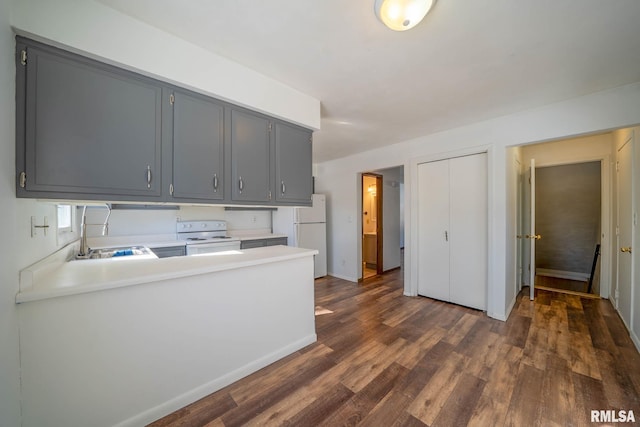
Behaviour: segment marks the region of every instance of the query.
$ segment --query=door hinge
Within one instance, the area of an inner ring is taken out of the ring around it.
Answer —
[[[268,200],[271,200],[272,198],[272,192],[270,191],[268,191]]]
[[[617,237],[620,233],[620,231],[619,226],[616,226],[616,235]]]
[[[169,189],[170,195],[172,195],[173,197],[174,192],[174,188],[173,184],[170,184]]]
[[[173,105],[175,102],[175,98],[174,94],[170,94],[169,99],[170,104]]]
[[[619,170],[619,161],[616,161],[616,172],[620,171]]]
[[[272,123],[269,123],[268,126],[269,133],[270,132],[272,131]]]
[[[26,186],[26,181],[27,179],[26,174],[24,171],[19,174],[19,185],[21,188],[25,188]]]
[[[22,65],[26,65],[27,63],[27,52],[26,50],[22,50],[20,56],[20,61]]]

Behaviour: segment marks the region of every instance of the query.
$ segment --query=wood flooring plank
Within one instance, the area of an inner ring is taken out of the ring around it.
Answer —
[[[465,373],[457,384],[452,393],[452,398],[448,399],[440,411],[437,417],[431,425],[431,427],[443,427],[467,425],[475,409],[477,403],[482,393],[486,383],[485,381],[472,375]]]
[[[542,396],[544,376],[544,371],[526,364],[521,364],[517,376],[516,384],[512,394],[504,426],[515,427],[534,425],[538,425],[540,415],[539,410],[542,404]]]
[[[384,398],[389,391],[393,388],[395,383],[405,376],[409,371],[405,368],[395,363],[387,368],[365,387],[339,408],[327,418],[317,425],[322,426],[355,425],[365,418],[374,406]]]
[[[492,373],[477,404],[474,412],[469,421],[469,426],[479,427],[483,427],[491,425],[504,425],[505,420],[516,382],[521,358],[522,360],[523,349],[502,342],[497,352],[498,353]]]
[[[339,383],[330,390],[329,390],[292,417],[286,420],[281,424],[284,426],[312,426],[317,425],[324,421],[331,414],[337,412],[337,410],[353,397],[354,393]]]
[[[583,310],[571,307],[567,307],[568,322],[569,326],[569,331],[572,332],[587,334],[589,333],[588,324],[587,326],[585,315]]]
[[[631,339],[629,333],[624,324],[617,314],[614,316],[603,316],[603,318],[610,336],[615,346],[620,347],[635,348]]]
[[[571,419],[576,417],[574,402],[575,400],[575,392],[572,375],[568,365],[568,361],[554,354],[550,354],[546,369],[544,373],[542,400],[541,423],[544,425],[563,425],[567,418]]]
[[[285,364],[279,364],[277,368],[273,369],[270,375],[264,375],[259,378],[255,378],[251,381],[238,382],[229,387],[229,392],[235,401],[240,405],[256,396],[256,389],[263,390],[267,390],[279,386],[281,382],[280,378],[290,378],[296,375],[304,369],[316,363],[326,355],[332,352],[330,348],[324,345],[316,347],[312,350],[290,360]]]
[[[521,316],[516,314],[510,318],[509,326],[507,332],[507,338],[506,342],[511,345],[522,348],[524,348],[527,341],[528,336],[532,321],[531,317],[527,317]]]
[[[408,412],[426,424],[431,425],[436,418],[460,379],[463,375],[465,366],[468,362],[467,358],[455,352],[451,352],[445,360],[438,364],[439,367],[431,378],[425,385],[421,392],[417,395],[414,401],[409,407],[407,411]]]
[[[216,419],[237,406],[235,402],[228,393],[217,393],[205,397],[151,424],[150,427],[167,427],[190,426],[202,426]]]
[[[576,414],[574,421],[578,426],[591,425],[591,421],[590,416],[591,410],[603,410],[610,409],[603,386],[602,381],[575,372],[572,373],[575,395],[575,399],[574,403],[576,410]]]
[[[609,329],[600,310],[598,308],[599,300],[587,300],[585,299],[583,303],[586,323],[589,329],[589,333],[592,343],[593,348],[598,349],[605,349],[610,348],[615,345],[610,333]]]
[[[634,385],[635,390],[640,394],[640,353],[634,348],[620,347],[618,348],[619,354],[618,361],[623,369],[628,373],[631,380]]]
[[[227,412],[221,419],[227,427],[244,425],[257,415],[263,412],[268,408],[284,398],[303,385],[333,366],[335,364],[327,358],[323,357],[319,357],[307,361],[295,374],[288,375],[280,377],[278,382],[270,385],[266,390],[254,389],[252,396],[246,399],[237,407]]]
[[[600,371],[592,342],[592,336],[576,333],[570,333],[570,367],[573,372],[592,377],[592,378],[600,380],[601,376]]]
[[[447,336],[445,337],[445,341],[455,346],[459,344],[467,335],[471,329],[478,321],[479,317],[470,313],[465,313],[461,318],[448,332]]]
[[[371,354],[370,358],[366,363],[362,364],[356,369],[352,369],[348,375],[340,382],[354,392],[360,391],[390,365],[395,362],[395,359],[400,352],[401,354],[407,342],[403,339],[398,339],[395,343],[390,346],[386,346],[380,352]]]
[[[439,327],[435,327],[429,329],[415,342],[407,346],[397,359],[397,363],[409,369],[413,369],[416,365],[424,356],[428,351],[441,341],[443,337],[447,334],[447,331]]]
[[[627,410],[632,409],[636,413],[640,414],[640,395],[633,382],[631,377],[635,372],[627,367],[619,352],[615,355],[608,351],[597,349],[596,356],[602,377],[602,383],[604,392],[611,407],[617,410]]]

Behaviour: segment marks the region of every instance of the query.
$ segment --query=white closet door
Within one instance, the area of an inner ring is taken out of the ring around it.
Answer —
[[[450,159],[449,169],[450,197],[450,302],[486,311],[487,265],[487,225],[488,221],[487,206],[487,158],[486,153]]]
[[[426,163],[418,165],[418,189],[419,193],[418,204],[418,294],[437,299],[449,301],[449,246],[448,242],[449,224],[449,160]]]

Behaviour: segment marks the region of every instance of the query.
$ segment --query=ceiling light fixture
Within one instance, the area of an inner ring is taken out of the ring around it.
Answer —
[[[420,22],[426,15],[432,7],[436,0],[375,0],[375,9],[376,15],[380,21],[384,23],[387,27],[395,31],[404,31],[412,28]]]

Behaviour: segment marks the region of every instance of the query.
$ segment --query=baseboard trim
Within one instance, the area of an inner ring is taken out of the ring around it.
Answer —
[[[591,276],[587,273],[574,272],[568,271],[556,270],[550,269],[536,268],[536,275],[541,276],[552,277],[571,280],[582,281],[588,281]]]
[[[505,316],[505,314],[500,314],[491,312],[487,312],[487,316],[491,318],[505,322],[507,321],[508,316]]]
[[[240,379],[245,377],[291,354],[300,349],[317,341],[317,335],[314,333],[290,344],[278,350],[245,365],[226,374],[182,394],[159,405],[149,409],[117,424],[116,427],[130,427],[146,425],[200,399],[225,387]]]

